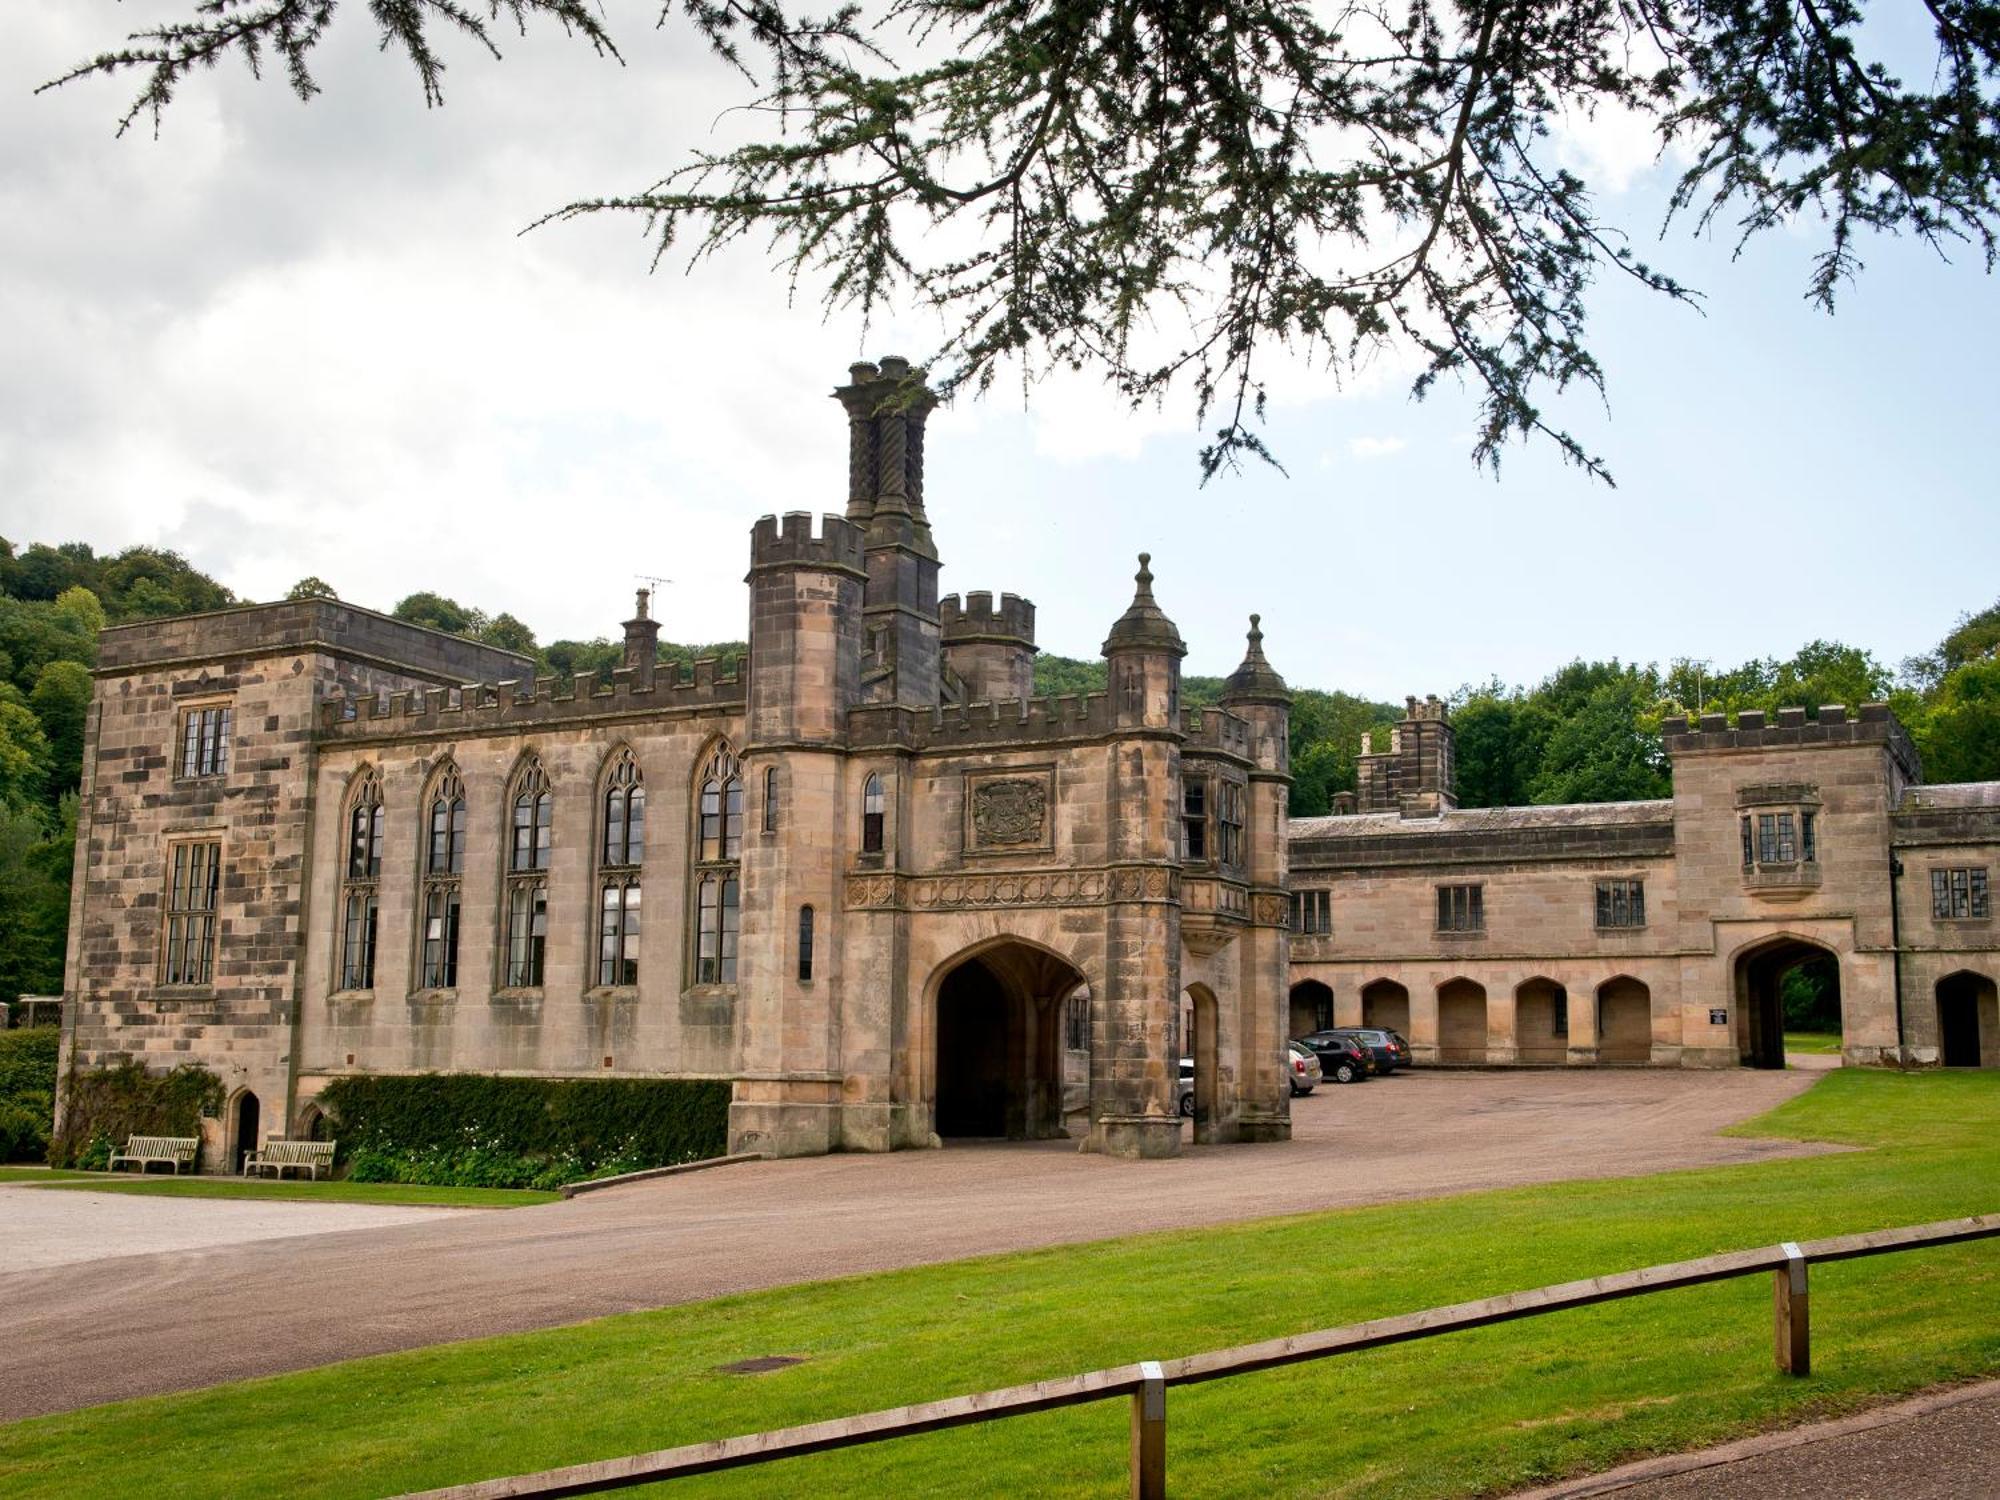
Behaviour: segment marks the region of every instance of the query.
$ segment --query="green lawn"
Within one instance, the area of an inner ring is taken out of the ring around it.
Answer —
[[[1839,1054],[1842,1049],[1842,1038],[1840,1033],[1788,1032],[1784,1033],[1784,1046],[1787,1053],[1800,1053],[1822,1055]]]
[[[167,1197],[339,1202],[390,1205],[449,1206],[472,1208],[518,1207],[556,1201],[560,1194],[538,1191],[288,1179],[282,1182],[220,1177],[53,1172],[39,1169],[0,1169],[0,1182],[41,1182],[52,1191],[70,1190]]]
[[[2000,1209],[2000,1074],[1845,1071],[1737,1133],[1814,1138],[1873,1149],[1639,1179],[1547,1186],[1157,1235],[833,1281],[428,1350],[0,1427],[0,1495],[380,1495],[773,1427],[1154,1357],[1171,1356],[1704,1253]],[[1177,1496],[1484,1494],[1834,1413],[1927,1385],[2000,1373],[2000,1246],[1991,1242],[1824,1267],[1813,1271],[1814,1375],[1796,1381],[1772,1369],[1768,1277],[1681,1291],[1169,1393],[1169,1470]],[[675,1495],[1105,1495],[1123,1488],[1127,1408],[1114,1402],[678,1483]],[[771,1352],[804,1355],[807,1363],[756,1378],[717,1373],[720,1363]]]

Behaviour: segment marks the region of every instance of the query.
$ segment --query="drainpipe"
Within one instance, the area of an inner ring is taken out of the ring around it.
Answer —
[[[1892,957],[1897,1043],[1897,1064],[1900,1069],[1907,1065],[1904,1034],[1904,1010],[1900,932],[1900,909],[1898,879],[1904,873],[1902,863],[1891,849],[1889,865],[1891,905]]]

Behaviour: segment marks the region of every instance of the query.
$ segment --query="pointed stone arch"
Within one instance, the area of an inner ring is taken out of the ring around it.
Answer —
[[[1651,994],[1649,986],[1633,976],[1620,974],[1604,981],[1596,988],[1598,1061],[1609,1064],[1648,1063],[1651,1058],[1652,1034]]]
[[[1293,983],[1289,993],[1289,1027],[1285,1035],[1294,1039],[1334,1025],[1334,993],[1331,987],[1321,980],[1309,978]]]
[[[1806,964],[1828,965],[1835,985],[1836,1006],[1845,977],[1839,953],[1822,939],[1786,931],[1764,935],[1742,945],[1731,955],[1730,964],[1735,1004],[1733,1029],[1742,1063],[1752,1067],[1781,1070],[1785,1065],[1783,982],[1786,976]]]
[[[1362,1024],[1369,1027],[1393,1030],[1407,1038],[1411,1030],[1411,1003],[1409,989],[1397,980],[1384,976],[1371,981],[1361,988]]]
[[[1561,1064],[1566,1061],[1570,1035],[1569,996],[1566,986],[1548,976],[1538,974],[1525,979],[1514,988],[1516,1060],[1526,1063]]]
[[[926,1089],[936,1136],[943,1138],[1045,1139],[1066,1136],[1063,1115],[1063,1005],[1070,995],[1093,979],[1074,959],[1038,941],[1013,934],[998,934],[969,945],[937,965],[924,988],[931,1045]]]
[[[1934,987],[1939,1037],[1939,1062],[1946,1067],[2000,1067],[2000,988],[1993,977],[1967,967],[1942,976]]]
[[[1465,976],[1458,976],[1441,983],[1437,989],[1438,1035],[1438,1060],[1443,1063],[1484,1063],[1487,1059],[1487,1034],[1488,1006],[1486,986]]]

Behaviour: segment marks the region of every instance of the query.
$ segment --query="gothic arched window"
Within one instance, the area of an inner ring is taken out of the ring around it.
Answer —
[[[379,891],[385,816],[378,777],[370,770],[358,777],[349,802],[346,820],[347,850],[343,876],[340,990],[369,990],[373,988],[379,909]]]
[[[529,757],[515,778],[508,798],[510,837],[506,882],[506,941],[503,982],[506,988],[538,988],[544,983],[548,918],[548,871],[552,856],[553,798],[547,776],[539,760]]]
[[[467,806],[462,783],[454,767],[447,763],[434,775],[426,801],[426,845],[421,885],[419,981],[420,989],[451,989],[456,985],[467,818]]]
[[[799,909],[797,949],[797,977],[802,982],[810,982],[813,977],[815,937],[815,914],[813,906],[805,905]]]
[[[721,745],[699,775],[696,799],[697,834],[693,878],[695,893],[694,983],[731,985],[736,982],[743,805],[742,780],[737,760],[726,745]]]
[[[864,784],[862,834],[861,848],[864,853],[880,853],[884,847],[885,796],[880,775],[871,773]]]
[[[614,755],[603,784],[603,823],[598,882],[598,945],[597,984],[606,987],[637,984],[641,912],[641,872],[645,843],[645,791],[642,775],[632,752],[625,748]]]

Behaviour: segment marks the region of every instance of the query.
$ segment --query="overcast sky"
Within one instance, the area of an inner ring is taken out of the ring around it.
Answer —
[[[525,619],[543,639],[616,633],[639,574],[662,575],[664,632],[683,641],[742,636],[747,530],[760,513],[844,505],[844,422],[828,394],[852,358],[924,353],[927,325],[823,318],[809,290],[794,305],[758,254],[651,275],[638,221],[608,218],[517,232],[569,198],[642,189],[702,143],[742,89],[678,25],[653,33],[644,8],[612,7],[627,67],[555,39],[509,43],[504,64],[452,43],[445,109],[425,111],[406,61],[375,52],[362,5],[345,6],[311,106],[232,64],[188,84],[161,128],[112,137],[131,87],[97,80],[34,98],[32,87],[173,4],[73,0],[10,12],[0,86],[0,529],[10,540],[169,545],[246,597],[275,598],[306,573],[375,608],[422,588]],[[1582,402],[1564,413],[1620,480],[1608,490],[1541,449],[1510,449],[1497,482],[1468,462],[1473,397],[1446,389],[1417,405],[1389,366],[1339,391],[1317,378],[1280,391],[1265,436],[1289,469],[1198,483],[1199,432],[1185,403],[1133,416],[1088,384],[1002,390],[934,416],[926,481],[948,591],[1004,588],[1035,600],[1045,649],[1090,656],[1129,597],[1134,553],[1152,551],[1159,599],[1190,642],[1189,672],[1232,668],[1248,611],[1262,611],[1271,659],[1295,682],[1395,698],[1489,678],[1531,682],[1574,655],[1732,662],[1834,636],[1897,661],[2000,594],[1995,356],[2000,288],[1969,252],[1950,265],[1905,242],[1867,245],[1868,272],[1831,320],[1802,301],[1814,235],[1769,236],[1732,264],[1729,245],[1656,234],[1663,175],[1631,132],[1602,127],[1565,141],[1571,159],[1606,171],[1605,208],[1636,231],[1649,259],[1708,293],[1705,315],[1608,283],[1595,303],[1595,347],[1610,373],[1609,411]]]

